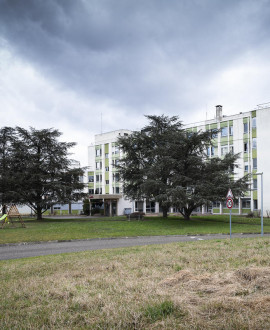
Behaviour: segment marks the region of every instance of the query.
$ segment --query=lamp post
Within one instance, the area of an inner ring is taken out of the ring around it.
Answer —
[[[263,236],[263,172],[259,172],[261,173],[256,173],[256,175],[260,175],[261,177],[261,236]]]

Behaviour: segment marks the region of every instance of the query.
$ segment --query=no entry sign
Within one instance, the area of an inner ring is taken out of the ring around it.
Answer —
[[[232,198],[228,198],[226,203],[227,207],[227,208],[231,209],[233,206],[233,199]]]

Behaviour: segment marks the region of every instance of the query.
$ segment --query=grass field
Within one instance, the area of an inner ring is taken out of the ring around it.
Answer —
[[[265,238],[212,241],[202,241],[110,250],[97,251],[4,261],[0,261],[0,276],[1,280],[0,293],[0,329],[7,329],[270,329],[269,311],[270,307],[270,238]]]
[[[188,221],[178,217],[170,217],[166,219],[155,217],[138,220],[127,221],[124,217],[116,217],[111,219],[105,218],[100,218],[96,219],[91,218],[79,219],[44,219],[43,221],[25,220],[26,228],[22,228],[18,222],[15,229],[10,225],[6,225],[0,232],[0,244],[8,243],[38,241],[63,240],[92,238],[115,237],[145,236],[154,235],[175,235],[223,233],[229,233],[229,215],[222,216],[197,216]],[[248,233],[260,233],[260,219],[249,219],[244,217],[232,216],[232,232],[235,233],[243,232]],[[264,219],[264,230],[270,232],[270,219]]]

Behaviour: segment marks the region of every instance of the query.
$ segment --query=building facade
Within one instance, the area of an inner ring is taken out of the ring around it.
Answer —
[[[118,137],[130,134],[129,130],[120,129],[116,131],[95,135],[95,143],[88,147],[88,158],[89,162],[88,181],[88,189],[91,209],[99,210],[106,215],[114,216],[132,212],[132,202],[124,198],[118,172],[116,166],[121,156],[121,151],[117,143]]]
[[[226,153],[231,152],[239,154],[238,165],[235,169],[235,179],[239,178],[249,173],[251,175],[250,188],[243,198],[234,198],[234,204],[232,212],[236,214],[246,214],[252,212],[261,210],[261,187],[263,181],[263,206],[264,214],[270,212],[270,166],[270,148],[267,147],[270,136],[270,104],[265,104],[253,110],[233,115],[227,116],[223,115],[223,110],[221,105],[216,106],[216,118],[200,122],[185,125],[185,128],[190,131],[221,130],[213,139],[213,145],[206,150],[209,157],[224,157]],[[127,201],[122,194],[121,185],[117,171],[114,166],[121,157],[121,152],[117,144],[117,139],[119,135],[131,134],[130,130],[119,130],[112,132],[96,135],[94,145],[89,147],[89,162],[90,170],[88,173],[88,186],[90,198],[93,202],[99,201],[104,210],[104,214],[111,215],[117,214],[120,215],[129,212],[142,211],[146,213],[159,213],[159,204],[152,201]],[[216,202],[204,206],[196,211],[203,213],[208,212],[220,214],[229,212],[225,203],[220,202]],[[178,211],[172,207],[171,212]]]

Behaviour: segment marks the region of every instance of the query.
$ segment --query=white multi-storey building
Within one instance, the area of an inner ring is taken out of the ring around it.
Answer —
[[[115,166],[121,157],[121,151],[117,143],[118,137],[130,134],[129,130],[120,129],[116,131],[95,135],[95,143],[88,147],[89,170],[88,175],[88,185],[91,208],[100,208],[105,215],[121,215],[132,211],[132,205],[133,203],[124,198],[120,181],[118,172]]]
[[[228,116],[223,115],[221,105],[216,106],[216,117],[213,119],[185,125],[186,129],[192,131],[219,129],[220,131],[213,140],[213,145],[207,149],[208,157],[222,157],[230,151],[239,154],[238,164],[238,168],[236,168],[235,179],[239,178],[248,173],[251,174],[250,189],[243,198],[235,198],[232,212],[236,214],[244,214],[261,209],[261,189],[262,175],[259,173],[263,173],[263,193],[264,213],[270,209],[270,148],[266,147],[270,141],[270,103],[257,107],[257,109]],[[123,214],[127,211],[143,211],[146,213],[159,213],[159,204],[152,201],[130,201],[124,198],[122,194],[121,185],[117,171],[114,166],[121,157],[121,152],[117,144],[117,139],[119,135],[131,134],[130,130],[118,130],[109,133],[99,134],[95,136],[95,144],[89,147],[89,161],[90,171],[88,172],[89,190],[90,198],[93,203],[99,203],[104,209],[104,213],[108,215],[118,214],[119,215]],[[196,212],[226,213],[228,210],[224,203],[217,202],[203,207]],[[172,211],[176,211],[172,207]]]

